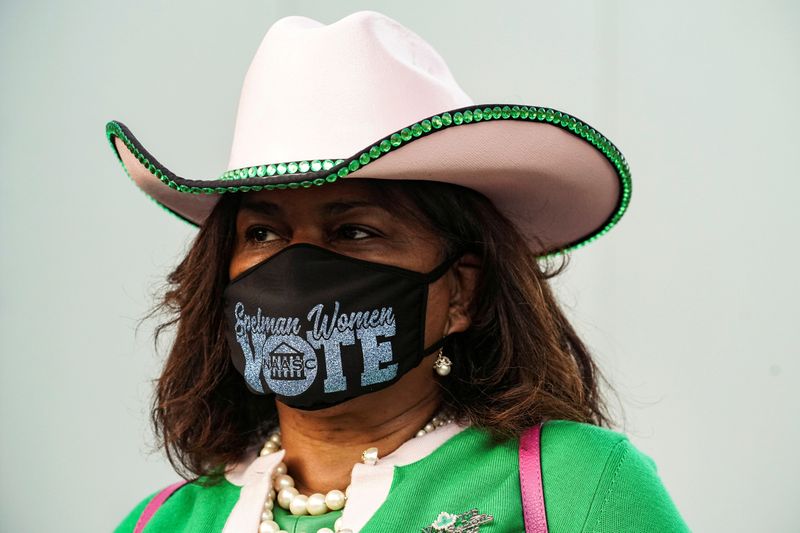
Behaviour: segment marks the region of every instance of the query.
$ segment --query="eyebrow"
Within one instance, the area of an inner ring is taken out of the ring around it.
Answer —
[[[320,211],[324,214],[330,216],[340,215],[350,210],[361,208],[374,208],[389,212],[385,208],[376,203],[362,200],[353,200],[351,201],[338,201],[327,203],[321,206]],[[265,201],[245,200],[241,204],[240,209],[244,209],[259,213],[268,216],[275,216],[283,213],[283,209],[277,204]]]

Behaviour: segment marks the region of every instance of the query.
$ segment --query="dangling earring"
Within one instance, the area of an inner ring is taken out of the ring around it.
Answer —
[[[443,355],[443,348],[438,349],[438,356],[433,366],[434,369],[439,376],[446,376],[451,372],[452,363],[449,358]]]

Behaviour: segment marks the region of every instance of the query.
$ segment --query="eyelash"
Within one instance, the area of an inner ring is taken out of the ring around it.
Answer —
[[[335,233],[342,235],[344,230],[351,230],[361,232],[366,234],[368,236],[357,239],[347,239],[350,240],[363,240],[377,236],[376,232],[357,225],[351,225],[345,224],[336,229]]]
[[[343,224],[334,230],[334,233],[338,235],[342,235],[344,231],[351,230],[361,232],[367,235],[366,237],[351,239],[345,239],[354,241],[365,240],[374,237],[379,236],[378,232],[358,225],[350,224]],[[277,239],[272,239],[264,241],[255,240],[255,231],[263,230],[269,233],[280,236],[273,230],[267,226],[259,225],[248,227],[245,233],[245,240],[256,245],[266,245]]]
[[[245,240],[249,243],[254,243],[258,245],[262,244],[266,244],[272,241],[260,241],[255,238],[255,232],[262,230],[277,235],[277,233],[269,228],[269,227],[258,225],[249,227],[245,232]]]

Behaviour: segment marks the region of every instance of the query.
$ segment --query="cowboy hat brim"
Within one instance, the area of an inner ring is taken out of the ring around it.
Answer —
[[[159,204],[182,219],[194,225],[201,225],[223,193],[320,186],[346,178],[362,178],[442,181],[472,188],[487,196],[504,215],[517,225],[537,255],[544,256],[567,252],[591,242],[611,229],[623,215],[630,201],[631,183],[629,168],[623,155],[608,139],[580,119],[550,108],[511,104],[482,104],[455,109],[428,117],[386,135],[358,152],[342,159],[275,162],[226,171],[220,178],[209,180],[190,180],[176,175],[156,160],[121,122],[111,120],[106,127],[106,135],[127,173],[140,188]]]

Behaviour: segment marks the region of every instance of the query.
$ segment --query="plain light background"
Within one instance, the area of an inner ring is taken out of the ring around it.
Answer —
[[[444,56],[459,83],[475,101],[546,105],[572,113],[597,127],[621,148],[631,165],[634,185],[630,210],[611,233],[573,254],[568,271],[555,282],[564,304],[618,392],[625,419],[619,428],[656,461],[662,478],[692,530],[712,532],[800,532],[798,345],[798,254],[800,42],[800,9],[796,2],[642,1],[572,2],[494,1],[317,2],[87,1],[75,2],[2,1],[0,8],[2,82],[0,148],[0,531],[27,532],[53,527],[62,532],[109,532],[140,499],[177,478],[160,454],[148,454],[153,441],[147,419],[152,384],[163,358],[151,346],[152,321],[135,332],[137,321],[153,302],[153,295],[187,247],[195,231],[159,209],[130,183],[106,142],[103,124],[112,118],[124,121],[159,160],[181,175],[205,179],[220,175],[227,162],[238,96],[247,66],[268,27],[281,16],[299,14],[330,23],[360,8],[382,11],[420,34]],[[305,83],[334,83],[300,71],[275,73]]]

